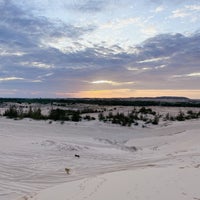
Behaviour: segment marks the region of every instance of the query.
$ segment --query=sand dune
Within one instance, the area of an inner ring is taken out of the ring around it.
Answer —
[[[19,121],[10,120],[2,118],[0,121],[0,172],[0,200],[7,200],[25,199],[34,200],[68,200],[72,199],[75,200],[86,199],[90,200],[114,199],[118,200],[141,199],[200,199],[199,185],[200,175],[200,121],[196,120],[184,122],[175,122],[168,126],[163,127],[159,126],[153,126],[149,128],[133,127],[135,128],[128,128],[105,124],[96,121],[92,122],[66,123],[64,125],[54,122],[50,124],[46,121],[32,121],[28,119]],[[70,168],[70,174],[66,175],[65,168]],[[80,158],[75,157],[76,154],[80,155]]]
[[[148,199],[150,200],[161,199],[165,200],[172,199],[180,200],[197,199],[200,197],[199,186],[200,175],[199,170],[193,167],[182,168],[171,166],[161,166],[145,166],[140,168],[136,170],[121,171],[93,177],[81,180],[63,184],[59,186],[45,190],[40,193],[36,196],[28,199],[39,200],[53,200],[57,199],[62,200],[84,200],[82,199],[93,200],[112,199],[119,200],[123,199],[128,200],[133,199],[144,200]]]

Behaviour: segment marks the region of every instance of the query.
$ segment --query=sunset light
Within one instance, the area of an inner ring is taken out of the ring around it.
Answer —
[[[71,0],[44,1],[32,0],[28,1],[20,0],[0,0],[1,21],[0,26],[0,67],[1,71],[0,78],[0,97],[7,97],[52,98],[59,97],[126,97],[149,96],[184,96],[192,98],[200,98],[200,53],[199,49],[200,39],[200,2],[195,0],[177,1],[167,1],[143,0],[139,1],[125,0],[83,0],[79,1]]]

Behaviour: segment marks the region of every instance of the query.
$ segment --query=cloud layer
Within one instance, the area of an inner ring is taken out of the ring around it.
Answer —
[[[58,5],[63,5],[59,12],[68,14],[53,17],[53,7],[44,8],[38,7],[37,1],[33,0],[26,4],[20,1],[17,3],[11,0],[0,0],[0,93],[1,96],[36,97],[58,97],[87,96],[98,91],[103,96],[113,92],[122,96],[133,96],[137,94],[133,91],[179,91],[183,90],[194,91],[193,97],[196,95],[196,91],[200,91],[200,58],[200,34],[198,27],[194,26],[195,31],[185,32],[185,27],[180,24],[180,31],[159,31],[156,25],[162,21],[157,21],[157,17],[161,16],[166,19],[166,30],[171,26],[176,26],[176,22],[177,18],[188,18],[192,22],[199,20],[195,18],[200,11],[200,5],[194,1],[190,5],[188,0],[183,3],[178,2],[174,5],[149,1],[149,11],[148,15],[144,14],[130,16],[129,11],[135,9],[139,9],[145,11],[148,7],[144,4],[134,4],[128,1],[99,1],[95,0],[79,1],[73,1],[67,5],[65,1],[58,1]],[[121,10],[128,13],[122,17],[116,16],[116,12]],[[44,1],[44,5],[50,5],[51,1]],[[83,15],[83,19],[76,19],[74,18]],[[87,19],[85,18],[93,16],[94,20]],[[141,41],[137,42],[137,33]],[[51,18],[48,13],[52,9]],[[41,11],[45,10],[44,15],[41,15]],[[73,16],[72,9],[76,13]],[[132,34],[134,29],[136,35]]]

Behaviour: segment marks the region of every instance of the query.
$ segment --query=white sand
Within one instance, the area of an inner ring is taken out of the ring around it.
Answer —
[[[174,199],[178,200],[187,199],[200,199],[200,124],[200,120],[196,120],[183,122],[175,122],[171,125],[165,127],[157,126],[153,126],[150,128],[142,128],[140,127],[128,128],[102,124],[96,121],[75,123],[65,123],[63,126],[58,123],[49,124],[48,122],[27,120],[17,121],[0,118],[0,200],[7,200],[25,199],[34,200],[79,200],[83,199],[92,200],[98,200],[107,199],[112,200],[148,199],[152,200],[163,199]],[[65,168],[70,168],[70,175],[66,175]],[[79,154],[81,158],[75,158],[73,154]],[[133,151],[133,146],[137,147],[138,151]]]
[[[53,200],[57,199],[62,200],[81,200],[85,199],[90,200],[100,200],[104,199],[115,200],[130,200],[134,199],[141,200],[152,200],[159,199],[165,200],[174,199],[178,200],[199,199],[200,195],[199,186],[200,174],[199,169],[193,168],[189,168],[181,169],[177,167],[169,167],[146,167],[131,171],[130,170],[126,171],[116,172],[81,180],[63,184],[59,186],[45,190],[40,193],[35,197],[29,199],[40,200]]]

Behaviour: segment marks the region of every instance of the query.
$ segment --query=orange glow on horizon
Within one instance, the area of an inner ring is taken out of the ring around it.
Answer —
[[[168,96],[179,96],[191,98],[196,99],[200,99],[200,90],[141,90],[123,89],[115,89],[111,90],[98,90],[84,91],[80,91],[72,93],[69,93],[59,92],[55,94],[60,97],[64,97],[85,98],[119,98],[138,97],[149,97]]]

